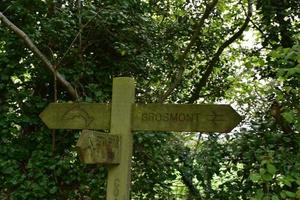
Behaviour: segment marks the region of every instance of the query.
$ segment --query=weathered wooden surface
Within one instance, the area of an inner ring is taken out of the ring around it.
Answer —
[[[40,115],[40,117],[45,124],[46,124],[49,129],[110,129],[110,111],[111,107],[109,104],[91,103],[50,103]]]
[[[133,106],[133,120],[132,124],[133,130],[141,130],[164,131],[181,131],[194,132],[198,131],[207,132],[230,132],[243,118],[229,105],[224,105],[202,104],[199,105],[193,104],[137,104]]]
[[[83,130],[77,143],[76,146],[77,151],[82,162],[88,164],[119,164],[120,160],[120,154],[119,150],[120,144],[120,137],[117,135],[110,134],[97,131],[87,130]]]
[[[95,103],[52,103],[40,114],[41,120],[51,129],[103,129],[110,130],[110,134],[104,134],[93,131],[83,131],[83,132],[77,144],[81,158],[85,163],[120,164],[118,165],[109,165],[107,185],[107,200],[128,200],[130,195],[131,173],[130,174],[133,143],[132,130],[171,131],[183,131],[192,132],[196,131],[209,132],[229,132],[243,119],[230,105],[190,105],[168,104],[134,104],[135,88],[133,78],[124,77],[122,78],[114,78],[113,85],[112,105]]]
[[[107,200],[128,200],[130,195],[131,175],[131,164],[133,144],[133,138],[131,130],[131,117],[132,105],[134,102],[135,90],[135,86],[133,78],[127,78],[115,78],[113,81],[112,106],[111,113],[111,126],[110,130],[112,134],[119,134],[121,138],[121,145],[120,150],[121,154],[120,163],[119,165],[110,167],[108,172],[107,189]]]
[[[229,105],[191,104],[139,104],[134,104],[132,109],[132,130],[171,131],[183,131],[192,132],[196,131],[209,132],[230,132],[243,118]],[[87,103],[52,103],[39,115],[49,128],[54,129],[110,129],[111,106],[109,104]]]

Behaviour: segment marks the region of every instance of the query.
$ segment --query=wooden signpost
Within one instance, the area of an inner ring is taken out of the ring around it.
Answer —
[[[133,140],[132,131],[142,130],[147,131],[167,131],[206,132],[230,132],[243,118],[229,105],[223,105],[203,104],[199,105],[195,104],[134,104],[135,88],[134,79],[126,77],[120,77],[113,80],[112,104],[86,103],[51,103],[40,115],[43,122],[51,129],[91,129],[89,130],[83,130],[76,146],[78,150],[81,160],[86,163],[98,163],[108,165],[107,196],[107,200],[129,200],[130,194],[131,172],[130,173],[133,144]],[[110,130],[109,134],[91,130]]]
[[[76,146],[77,151],[79,155],[81,161],[87,164],[93,164],[97,163],[102,164],[119,164],[120,162],[120,151],[119,153],[120,145],[120,136],[101,132],[92,130],[83,130],[77,143]]]
[[[240,116],[230,105],[196,104],[132,104],[131,116],[132,118],[131,130],[134,131],[140,130],[163,131],[180,131],[195,132],[199,131],[206,132],[230,132],[241,120]],[[44,123],[51,129],[81,129],[106,130],[110,129],[111,119],[111,105],[107,104],[91,103],[50,103],[48,107],[40,114],[40,116]]]

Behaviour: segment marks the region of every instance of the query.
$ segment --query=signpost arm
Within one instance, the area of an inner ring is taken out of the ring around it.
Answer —
[[[120,164],[115,166],[111,166],[108,171],[107,190],[107,200],[128,200],[130,196],[131,174],[130,172],[131,168],[131,164],[133,144],[133,138],[131,130],[131,119],[132,105],[134,102],[135,90],[135,86],[133,78],[123,77],[119,78],[114,78],[113,83],[112,101],[111,116],[111,128],[110,130],[111,134],[116,134],[120,135],[121,140],[120,149],[121,154],[120,159]]]

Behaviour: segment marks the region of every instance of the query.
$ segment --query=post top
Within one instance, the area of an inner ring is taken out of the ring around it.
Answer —
[[[122,81],[130,81],[134,82],[134,78],[130,77],[114,77],[113,80]]]

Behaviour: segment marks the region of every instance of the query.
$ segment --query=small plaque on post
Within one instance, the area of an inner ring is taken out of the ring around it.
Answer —
[[[119,151],[120,141],[120,137],[117,135],[110,134],[102,132],[89,130],[83,130],[77,143],[76,146],[77,151],[82,162],[88,164],[119,164],[120,162],[120,155]]]

